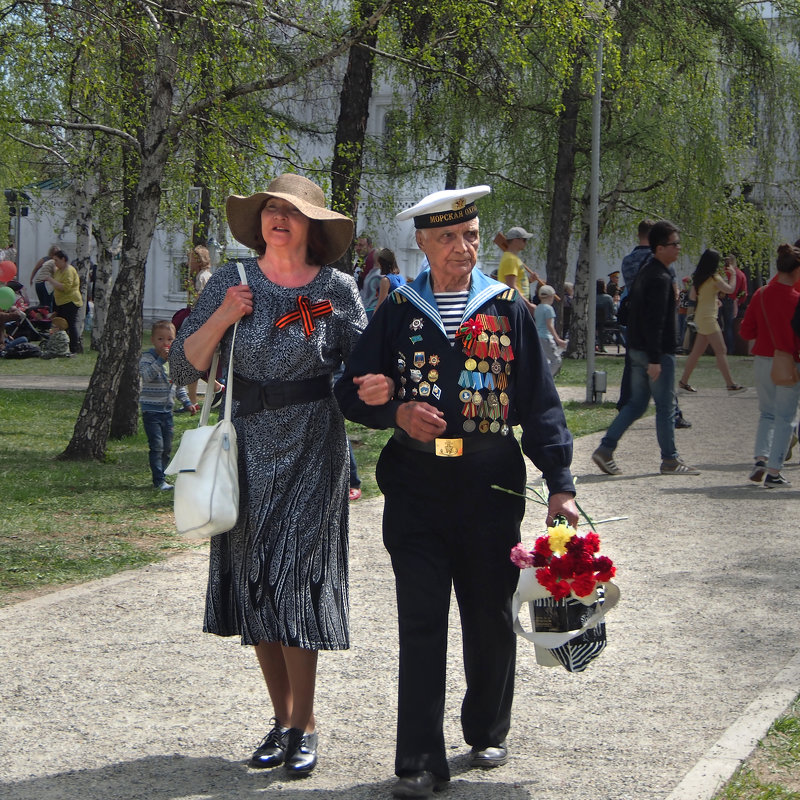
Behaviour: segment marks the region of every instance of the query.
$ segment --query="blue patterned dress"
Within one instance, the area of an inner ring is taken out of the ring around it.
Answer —
[[[232,407],[238,440],[241,496],[239,521],[231,531],[212,538],[204,631],[225,636],[240,635],[243,644],[256,644],[262,640],[311,650],[348,648],[348,453],[343,416],[333,395],[324,399],[236,417],[236,400]],[[254,313],[241,319],[235,341],[234,371],[251,381],[300,380],[333,373],[348,356],[367,321],[353,277],[325,266],[309,284],[298,288],[279,287],[264,276],[254,258],[242,260],[254,298]],[[220,306],[228,288],[240,282],[235,261],[214,272],[191,315],[184,322],[170,353],[171,376],[179,386],[190,383],[202,375],[186,361],[183,344]],[[313,304],[330,300],[333,313],[313,318],[315,329],[307,336],[300,320],[277,329],[275,321],[298,308],[297,300],[302,294]],[[227,362],[232,328],[222,340],[222,360]]]

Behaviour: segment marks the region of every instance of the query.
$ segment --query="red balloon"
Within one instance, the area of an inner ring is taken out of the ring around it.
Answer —
[[[14,262],[8,260],[0,261],[0,281],[7,282],[14,279],[17,273],[17,268]]]

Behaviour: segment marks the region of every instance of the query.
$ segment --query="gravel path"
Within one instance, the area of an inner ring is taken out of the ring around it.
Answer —
[[[701,800],[738,762],[743,741],[753,743],[800,689],[796,619],[800,616],[800,573],[797,569],[797,489],[766,491],[747,482],[757,411],[755,390],[731,398],[720,388],[680,400],[693,429],[676,432],[681,456],[704,471],[700,477],[660,476],[653,416],[638,422],[623,439],[615,457],[626,474],[613,478],[599,474],[589,458],[601,434],[577,441],[573,469],[579,477],[579,501],[595,518],[628,517],[599,527],[605,552],[616,561],[623,600],[608,618],[608,648],[582,675],[536,665],[532,646],[520,639],[510,763],[487,773],[468,769],[457,718],[463,686],[457,617],[453,603],[446,726],[453,778],[446,796],[455,800]],[[201,633],[206,564],[205,547],[160,564],[75,587],[0,609],[0,753],[0,797],[9,800],[251,800],[268,796],[299,800],[366,800],[389,797],[393,778],[396,639],[393,580],[380,535],[381,497],[351,505],[352,650],[320,656],[317,710],[321,760],[314,774],[301,782],[286,780],[282,771],[251,771],[244,762],[269,726],[269,705],[253,653],[236,642]],[[530,505],[524,539],[532,543],[543,521],[542,507]],[[796,460],[785,474],[800,487]],[[564,393],[582,400],[583,389]]]

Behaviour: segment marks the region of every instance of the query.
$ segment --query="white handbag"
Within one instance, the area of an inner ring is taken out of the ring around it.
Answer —
[[[204,539],[230,530],[237,522],[239,511],[238,452],[236,431],[232,422],[233,361],[237,322],[234,327],[231,343],[223,419],[215,425],[207,425],[214,394],[213,388],[219,357],[219,348],[215,351],[208,375],[208,382],[198,427],[184,432],[178,450],[165,471],[176,476],[174,492],[174,510],[176,527],[180,534],[191,539]],[[247,285],[247,280],[243,265],[239,262],[238,267],[242,284]]]

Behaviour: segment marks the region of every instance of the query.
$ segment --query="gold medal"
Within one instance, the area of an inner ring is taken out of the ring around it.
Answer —
[[[478,426],[479,433],[486,433],[490,430],[490,425],[489,420],[483,419]]]
[[[509,397],[507,393],[503,391],[504,392],[500,392],[499,399],[500,404],[503,406],[507,406],[509,403]]]
[[[477,361],[471,357],[466,360],[465,365],[465,369],[470,372],[475,370],[477,367]]]
[[[464,403],[468,403],[472,401],[472,394],[471,390],[467,389],[463,389],[459,395],[459,399]]]
[[[477,365],[478,371],[484,374],[489,372],[490,368],[489,362],[485,360],[481,360]]]
[[[436,382],[438,379],[439,375],[438,370],[434,369],[430,369],[428,373],[428,379],[432,382]]]
[[[498,433],[500,430],[501,425],[497,420],[491,422],[489,427],[491,432],[494,433]]]
[[[500,338],[500,343],[503,347],[507,347],[511,344],[511,340],[510,339],[507,335],[503,334]]]

